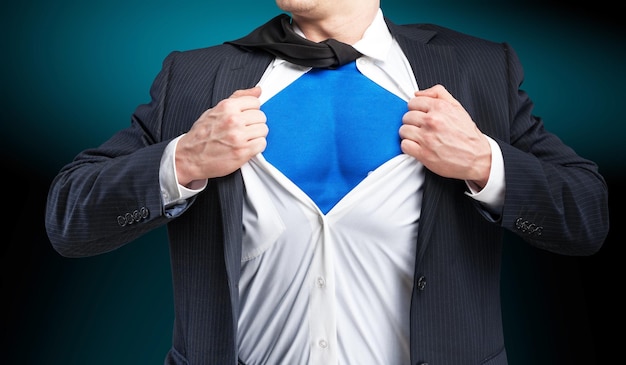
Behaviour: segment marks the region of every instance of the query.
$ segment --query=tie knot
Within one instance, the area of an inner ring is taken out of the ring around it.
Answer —
[[[321,42],[327,44],[334,54],[336,59],[336,65],[332,65],[327,68],[336,68],[344,65],[353,61],[362,56],[363,55],[352,46],[348,44],[338,41],[331,38]]]

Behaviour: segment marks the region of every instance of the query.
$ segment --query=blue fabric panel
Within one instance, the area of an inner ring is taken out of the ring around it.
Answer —
[[[361,74],[353,62],[334,70],[314,69],[305,74],[265,103],[262,108],[266,115],[269,129],[267,149],[262,153],[266,159],[313,199],[325,214],[345,195],[366,177],[368,173],[400,153],[398,129],[401,125],[401,118],[407,110],[407,103]]]

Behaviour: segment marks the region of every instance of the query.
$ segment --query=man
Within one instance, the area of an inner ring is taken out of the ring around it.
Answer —
[[[543,128],[542,120],[532,115],[532,102],[519,87],[524,76],[516,54],[508,45],[489,42],[432,25],[399,26],[384,18],[378,0],[276,0],[279,7],[292,16],[280,15],[245,37],[216,47],[169,54],[151,89],[152,102],[137,107],[130,125],[97,148],[82,152],[57,175],[49,193],[46,224],[51,243],[63,255],[73,257],[95,255],[115,249],[159,226],[168,224],[175,302],[173,343],[165,364],[507,364],[501,321],[499,290],[500,259],[503,230],[513,231],[538,248],[565,255],[591,255],[600,248],[608,232],[607,189],[594,163],[581,157]]]

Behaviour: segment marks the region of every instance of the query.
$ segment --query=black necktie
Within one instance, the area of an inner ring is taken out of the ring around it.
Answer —
[[[240,46],[244,48],[264,50],[278,57],[299,65],[317,68],[336,68],[352,61],[363,55],[351,46],[333,39],[328,39],[318,43],[308,40],[295,33],[290,22],[290,15],[282,14],[275,17],[246,36],[236,40],[224,43]]]

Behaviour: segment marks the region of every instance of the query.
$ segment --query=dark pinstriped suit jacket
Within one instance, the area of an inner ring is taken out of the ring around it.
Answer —
[[[531,115],[533,105],[525,93],[518,89],[524,75],[516,55],[508,45],[489,42],[431,25],[399,26],[387,23],[410,61],[420,89],[441,83],[463,104],[483,132],[498,141],[504,157],[506,184],[504,211],[495,222],[473,201],[464,194],[465,182],[443,178],[427,171],[417,249],[415,284],[410,315],[412,364],[506,364],[499,296],[501,242],[503,229],[517,233],[533,246],[566,255],[590,255],[599,249],[608,231],[607,190],[595,164],[580,157],[558,139],[544,130],[541,120]],[[243,51],[227,44],[210,48],[170,54],[151,88],[151,103],[137,107],[131,125],[94,150],[84,151],[58,174],[49,193],[46,224],[51,243],[63,256],[88,256],[110,251],[161,225],[168,224],[175,300],[175,319],[172,348],[165,360],[166,364],[220,365],[237,363],[238,284],[241,258],[243,182],[239,171],[210,181],[206,190],[191,201],[182,215],[171,219],[162,208],[158,174],[162,152],[169,141],[189,129],[200,114],[237,89],[255,86],[271,59],[268,54]]]

